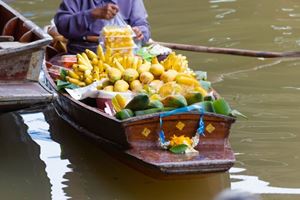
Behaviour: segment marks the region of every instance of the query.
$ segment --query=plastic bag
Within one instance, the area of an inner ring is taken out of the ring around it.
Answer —
[[[105,49],[110,48],[112,51],[112,53],[128,54],[133,54],[133,52],[137,47],[134,41],[135,34],[131,27],[125,22],[120,13],[119,13],[112,19],[107,21],[107,24],[103,28],[100,34],[100,43],[104,48]]]

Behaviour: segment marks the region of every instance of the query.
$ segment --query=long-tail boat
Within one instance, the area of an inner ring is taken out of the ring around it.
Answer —
[[[2,1],[0,1],[0,113],[19,109],[32,106],[38,104],[51,102],[53,100],[54,96],[47,88],[42,86],[39,82],[39,76],[43,62],[45,53],[45,48],[51,41],[51,37],[40,29],[39,27],[29,20],[24,17]]]
[[[132,167],[148,175],[160,178],[172,178],[184,175],[201,175],[216,172],[222,172],[226,171],[232,167],[235,161],[234,153],[229,143],[229,134],[231,126],[235,121],[233,117],[207,112],[200,114],[196,111],[187,112],[183,112],[161,118],[162,113],[157,113],[134,117],[124,120],[119,120],[112,116],[97,108],[95,99],[91,98],[79,101],[72,98],[69,94],[58,89],[52,75],[50,70],[53,66],[57,67],[57,60],[61,60],[60,56],[60,51],[49,45],[46,52],[46,66],[44,66],[45,78],[45,83],[51,90],[56,92],[58,96],[54,103],[57,112],[63,119],[76,129],[98,142],[103,149],[118,159]],[[204,121],[204,136],[200,136],[199,142],[195,148],[199,153],[175,154],[162,148],[160,144],[160,136],[161,130],[163,130],[165,139],[168,140],[174,135],[178,136],[183,135],[190,137],[194,136],[199,126],[199,121],[201,117]],[[162,119],[163,124],[159,123]]]

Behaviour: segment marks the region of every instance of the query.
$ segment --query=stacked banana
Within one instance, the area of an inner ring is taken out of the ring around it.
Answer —
[[[184,72],[189,69],[188,66],[188,62],[186,56],[184,56],[180,54],[176,55],[176,54],[177,53],[173,52],[168,55],[168,57],[164,60],[163,60],[161,64],[163,65],[166,70],[172,69],[177,71],[180,72]]]
[[[111,49],[107,48],[106,52],[104,53],[101,45],[98,45],[97,54],[90,50],[86,49],[85,52],[76,55],[77,59],[77,63],[72,65],[72,69],[67,71],[66,80],[69,82],[81,87],[88,85],[95,81],[97,81],[103,78],[108,78],[113,83],[121,79],[121,75],[128,73],[129,69],[137,70],[137,68],[143,64],[142,58],[134,56],[124,56],[117,53],[113,53]]]

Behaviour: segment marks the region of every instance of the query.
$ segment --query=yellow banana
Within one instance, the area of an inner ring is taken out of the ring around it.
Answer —
[[[94,58],[91,63],[94,67],[95,66],[98,65],[98,61],[99,62],[97,58]]]
[[[94,81],[96,81],[100,80],[100,76],[98,72],[95,71],[91,74],[94,74],[92,76]]]
[[[86,77],[85,80],[86,85],[90,85],[93,81],[93,77],[91,75],[90,77]]]
[[[82,87],[86,86],[86,84],[85,83],[78,80],[70,77],[68,76],[66,76],[66,80],[69,82],[79,86]]]
[[[81,54],[84,59],[88,62],[90,62],[89,58],[85,52],[82,52]]]
[[[196,87],[199,86],[200,86],[200,84],[196,79],[184,76],[178,76],[176,77],[176,81],[178,84],[182,84]]]
[[[138,65],[138,61],[139,61],[138,57],[134,57],[133,59],[132,68],[136,70],[137,70]]]
[[[141,66],[143,63],[143,59],[142,58],[138,58],[137,68]]]
[[[77,79],[81,78],[78,76],[80,75],[77,75],[73,70],[69,70],[67,71],[68,75],[69,76],[72,78]]]
[[[84,72],[85,71],[91,69],[87,66],[82,64],[80,64],[77,66],[77,70]]]
[[[126,70],[124,68],[116,58],[114,61],[115,67],[121,71],[122,73]]]
[[[82,55],[78,54],[77,55],[77,63],[80,65],[85,65],[89,67],[90,68],[92,68],[92,65],[88,59],[86,60]]]
[[[105,62],[105,58],[102,46],[99,44],[97,48],[97,52],[98,58],[104,62]]]
[[[87,56],[89,59],[90,60],[92,60],[97,59],[98,61],[98,56],[92,51],[88,49],[86,49],[85,52]]]
[[[110,48],[106,48],[105,57],[105,59],[106,63],[109,59],[110,57],[111,59],[112,53],[112,49]],[[108,61],[108,63],[109,63],[109,62]]]
[[[104,71],[103,62],[102,60],[99,60],[98,64],[99,72],[100,73]]]

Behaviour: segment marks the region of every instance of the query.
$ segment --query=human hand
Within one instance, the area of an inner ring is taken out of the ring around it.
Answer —
[[[117,5],[110,3],[108,4],[103,7],[98,7],[93,9],[91,13],[94,18],[99,19],[104,19],[109,20],[113,18],[118,12],[119,11],[119,7]]]
[[[139,28],[140,27],[132,27],[132,29],[136,35],[136,39],[138,40],[142,40],[144,37],[143,33],[142,32]]]

